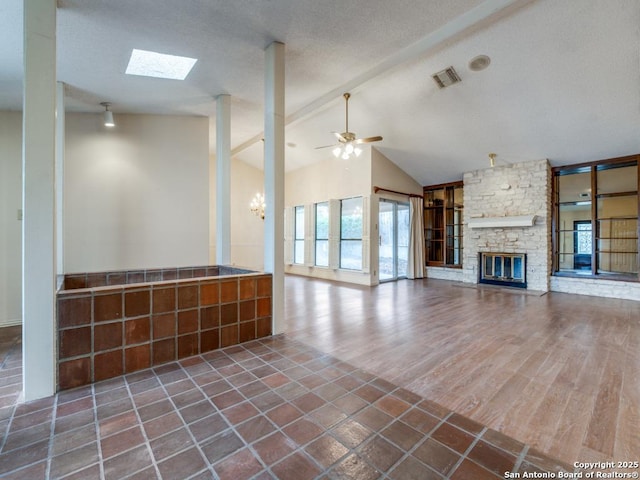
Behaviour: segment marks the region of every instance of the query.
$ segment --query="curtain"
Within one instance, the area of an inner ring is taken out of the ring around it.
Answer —
[[[424,278],[425,274],[425,252],[424,229],[424,215],[423,198],[415,197],[410,197],[410,227],[407,278],[412,279]]]

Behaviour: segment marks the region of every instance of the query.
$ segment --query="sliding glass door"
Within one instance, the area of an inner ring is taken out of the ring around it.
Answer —
[[[379,278],[381,282],[393,280],[400,278],[406,278],[409,242],[409,230],[410,216],[408,203],[381,199],[379,206]]]

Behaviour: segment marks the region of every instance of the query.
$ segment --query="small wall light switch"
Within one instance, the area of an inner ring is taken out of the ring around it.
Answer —
[[[18,209],[17,212],[17,219],[18,221],[22,221],[23,219],[23,211],[22,209]]]

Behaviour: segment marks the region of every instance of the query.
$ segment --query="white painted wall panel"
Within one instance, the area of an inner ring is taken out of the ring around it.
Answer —
[[[207,118],[188,117],[115,114],[116,128],[108,129],[102,126],[102,115],[67,113],[67,126],[65,174],[65,273],[119,269],[173,267],[208,264],[209,231],[209,167]]]

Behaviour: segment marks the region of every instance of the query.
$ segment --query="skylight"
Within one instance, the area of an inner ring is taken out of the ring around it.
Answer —
[[[164,54],[155,52],[136,49],[133,49],[125,74],[171,79],[184,80],[198,59]]]

